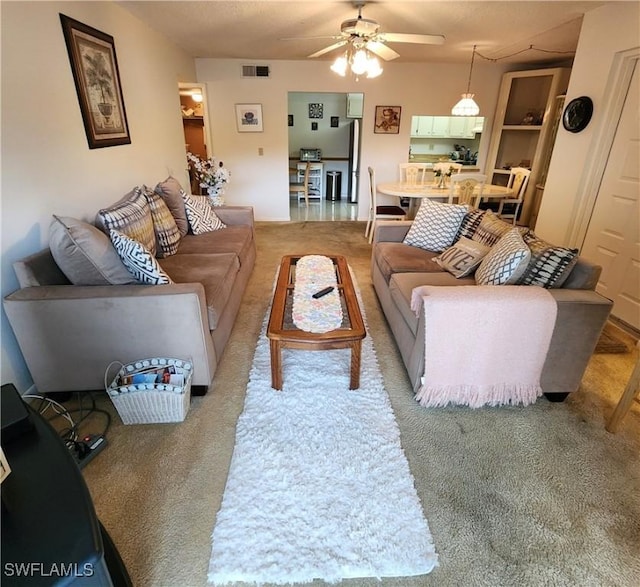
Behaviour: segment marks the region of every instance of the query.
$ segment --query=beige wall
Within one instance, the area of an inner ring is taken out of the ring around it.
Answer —
[[[559,127],[535,231],[542,237],[554,243],[580,247],[582,242],[574,237],[578,228],[574,225],[580,221],[579,212],[586,199],[595,195],[590,190],[597,190],[597,179],[590,176],[596,162],[592,156],[598,149],[601,136],[606,133],[605,126],[616,122],[607,119],[605,105],[610,91],[608,80],[617,53],[640,46],[640,2],[618,2],[589,12],[584,17],[580,38],[568,88],[565,104],[573,98],[584,95],[591,97],[594,104],[594,113],[591,123],[581,133],[571,133]]]
[[[113,2],[1,2],[2,60],[2,258],[2,296],[18,288],[11,264],[15,260],[47,246],[51,213],[92,220],[99,208],[116,200],[137,184],[153,185],[171,173],[186,177],[183,136],[177,85],[179,81],[195,81],[194,61]],[[63,13],[114,37],[132,144],[92,150],[88,147],[58,13]],[[32,383],[3,310],[2,315],[2,383],[13,382],[22,392]],[[70,364],[59,368],[74,368]]]

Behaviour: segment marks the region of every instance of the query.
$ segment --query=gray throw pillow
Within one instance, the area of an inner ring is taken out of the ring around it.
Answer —
[[[50,228],[50,249],[56,263],[72,284],[77,285],[118,285],[135,283],[136,281],[120,259],[108,236],[94,226],[83,221],[68,217],[59,217],[54,215]]]
[[[157,184],[154,191],[161,196],[167,205],[173,216],[180,233],[182,238],[189,232],[189,224],[185,209],[185,203],[183,197],[186,193],[176,179],[170,176],[165,180]]]

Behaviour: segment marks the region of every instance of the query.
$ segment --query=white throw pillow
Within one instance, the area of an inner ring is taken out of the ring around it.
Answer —
[[[468,276],[476,269],[490,250],[490,247],[474,241],[462,236],[457,242],[432,260],[457,278]]]
[[[466,206],[449,204],[431,201],[425,198],[422,202],[414,220],[403,242],[405,244],[436,252],[442,252],[452,244],[468,209]]]
[[[208,196],[196,196],[183,193],[183,197],[187,216],[192,232],[197,235],[218,230],[227,227],[218,217]]]
[[[477,285],[504,285],[515,284],[526,269],[531,257],[531,251],[524,242],[518,228],[513,228],[503,235],[491,249],[482,261],[475,275]]]
[[[138,242],[117,230],[110,229],[110,237],[112,242],[123,263],[131,273],[139,282],[156,285],[163,284],[171,284],[173,282],[166,272],[162,269],[155,258],[148,249]]]

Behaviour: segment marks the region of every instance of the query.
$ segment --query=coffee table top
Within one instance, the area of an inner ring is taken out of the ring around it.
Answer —
[[[293,323],[292,314],[293,297],[296,262],[305,255],[289,255],[282,258],[274,295],[267,333],[268,338],[274,340],[304,343],[308,343],[317,347],[323,343],[329,344],[341,341],[360,340],[365,337],[366,333],[355,290],[345,256],[325,255],[333,261],[336,273],[337,287],[342,306],[343,314],[342,324],[339,328],[323,333],[314,333],[301,330]]]

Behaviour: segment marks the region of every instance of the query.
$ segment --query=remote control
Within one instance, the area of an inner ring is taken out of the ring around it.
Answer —
[[[331,286],[326,288],[325,288],[315,293],[312,297],[316,299],[320,298],[328,294],[335,289]]]

